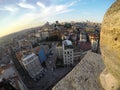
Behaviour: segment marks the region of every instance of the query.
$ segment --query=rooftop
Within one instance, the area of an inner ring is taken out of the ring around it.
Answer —
[[[72,49],[73,48],[72,41],[68,40],[65,40],[62,42],[64,49]]]
[[[36,55],[33,53],[31,53],[31,54],[23,56],[22,59],[24,61],[29,59],[34,56]]]

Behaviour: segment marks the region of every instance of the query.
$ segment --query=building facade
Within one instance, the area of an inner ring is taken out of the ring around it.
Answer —
[[[22,58],[22,63],[25,68],[30,76],[34,79],[36,79],[36,77],[40,75],[40,74],[43,69],[39,61],[38,56],[33,53],[30,54]]]
[[[63,50],[62,46],[58,46],[57,48],[56,46],[56,52],[58,59],[63,59]]]
[[[63,41],[63,61],[64,65],[68,65],[66,66],[73,65],[74,64],[73,55],[73,49],[72,42],[70,40],[67,40]]]
[[[86,34],[84,33],[80,33],[80,42],[86,42],[87,41]]]
[[[47,58],[45,52],[43,48],[40,48],[40,50],[38,54],[39,58],[41,64],[46,61]]]
[[[40,31],[41,39],[44,40],[48,37],[49,37],[49,32],[47,31],[42,31],[41,33]]]

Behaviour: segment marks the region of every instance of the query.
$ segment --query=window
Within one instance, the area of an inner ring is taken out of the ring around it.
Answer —
[[[66,53],[69,54],[69,52]]]

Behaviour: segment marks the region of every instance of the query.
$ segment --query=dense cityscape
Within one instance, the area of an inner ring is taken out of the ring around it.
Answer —
[[[120,90],[120,0],[58,0],[0,0],[0,62],[0,90]]]
[[[45,23],[43,26],[31,28],[26,33],[22,35],[18,35],[18,36],[13,38],[11,43],[7,43],[3,45],[2,44],[0,48],[1,52],[0,55],[1,77],[2,81],[8,82],[10,86],[16,90],[49,90],[61,79],[75,67],[80,61],[83,58],[87,51],[91,50],[91,51],[96,53],[100,53],[99,45],[100,33],[101,24],[99,23],[93,23],[88,21],[86,22],[73,22],[69,23],[65,22],[66,23],[61,23],[58,21],[54,22],[56,23],[49,24],[49,22]],[[6,83],[4,83],[6,88],[8,88]]]

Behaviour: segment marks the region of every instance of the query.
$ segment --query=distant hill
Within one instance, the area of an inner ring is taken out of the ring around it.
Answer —
[[[25,34],[26,32],[30,30],[31,29],[27,29],[20,31],[7,35],[0,38],[0,44],[5,43],[9,43],[13,38],[18,36],[19,35]]]

